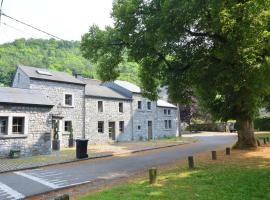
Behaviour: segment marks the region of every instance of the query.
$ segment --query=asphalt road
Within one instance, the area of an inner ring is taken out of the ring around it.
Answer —
[[[190,155],[205,151],[208,151],[229,145],[235,142],[235,136],[231,135],[216,134],[202,135],[199,134],[194,136],[200,140],[200,141],[196,143],[147,152],[148,153],[137,153],[129,156],[119,157],[115,157],[104,159],[92,160],[80,162],[73,164],[58,165],[49,167],[45,167],[37,169],[0,174],[0,200],[18,199],[22,199],[26,197],[58,189],[89,182],[99,179],[105,179],[109,180],[111,179],[130,176],[130,174],[145,170],[150,167],[162,165],[183,158],[185,158]]]

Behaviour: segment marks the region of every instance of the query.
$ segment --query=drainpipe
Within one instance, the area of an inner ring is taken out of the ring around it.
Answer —
[[[181,137],[181,114],[180,109],[180,105],[178,102],[177,107],[177,119],[178,123],[177,121],[178,127],[178,136]]]
[[[134,132],[133,118],[134,120],[133,113],[134,115],[133,110],[133,98],[131,101],[131,121],[132,133],[131,131],[132,137],[131,138],[133,142],[134,139],[134,135],[133,130]]]
[[[82,135],[83,139],[86,139],[86,124],[85,126],[86,122],[85,124],[86,118],[86,101],[85,90],[85,86],[84,86],[83,101],[83,134]]]

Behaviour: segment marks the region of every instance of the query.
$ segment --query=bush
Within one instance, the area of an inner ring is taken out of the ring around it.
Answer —
[[[254,120],[254,129],[261,131],[270,131],[270,117],[265,117],[263,118],[258,118]]]

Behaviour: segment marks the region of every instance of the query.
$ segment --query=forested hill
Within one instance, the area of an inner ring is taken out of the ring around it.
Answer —
[[[19,64],[38,67],[42,67],[55,70],[61,71],[65,71],[71,74],[74,71],[88,77],[98,78],[96,72],[95,66],[90,63],[89,61],[82,57],[79,47],[80,47],[80,43],[77,41],[60,41],[52,39],[48,40],[40,39],[18,39],[13,42],[0,45],[0,85],[9,85],[11,82],[14,73],[16,69],[16,65]],[[120,79],[127,80],[132,82],[137,83],[137,69],[136,65],[127,63],[126,67],[121,67]]]

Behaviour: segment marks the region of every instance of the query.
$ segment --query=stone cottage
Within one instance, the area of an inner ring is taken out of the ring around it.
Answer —
[[[50,112],[53,106],[53,104],[46,95],[42,94],[37,90],[22,89],[14,88],[0,88],[0,156],[4,156],[8,155],[11,149],[21,149],[22,154],[26,155],[45,154],[50,153],[51,146],[50,131],[51,131],[50,127],[51,121]]]
[[[113,82],[102,83],[102,81],[80,77],[75,77],[63,72],[52,71],[45,69],[19,65],[16,71],[11,88],[0,88],[0,155],[6,155],[12,149],[20,149],[23,155],[45,154],[51,152],[51,130],[53,126],[57,124],[59,129],[59,138],[61,142],[61,147],[66,147],[68,143],[69,132],[72,126],[74,138],[85,138],[89,139],[89,143],[105,143],[109,142],[153,139],[177,134],[177,110],[175,106],[163,100],[152,101],[142,96],[140,88],[132,83],[117,80]]]

